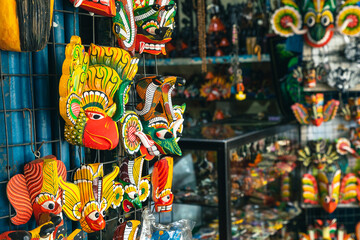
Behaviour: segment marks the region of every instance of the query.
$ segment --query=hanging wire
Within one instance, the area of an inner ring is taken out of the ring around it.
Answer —
[[[33,120],[32,111],[30,109],[26,108],[25,107],[25,111],[28,111],[29,115],[29,119],[30,123],[29,125],[30,129],[30,133],[31,145],[30,145],[32,153],[33,153],[36,158],[40,158],[41,154],[40,155],[40,150],[44,143],[44,141],[42,141],[42,142],[37,150],[35,150],[36,148],[36,141],[34,141],[33,135],[34,135],[33,131],[34,127],[33,124]],[[24,117],[25,119],[25,112],[23,112]]]

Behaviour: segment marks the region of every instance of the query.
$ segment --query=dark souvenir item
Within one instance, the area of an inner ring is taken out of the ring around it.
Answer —
[[[338,67],[338,68],[330,72],[326,80],[329,86],[334,87],[341,91],[345,91],[351,88],[355,87],[355,85],[359,82],[357,74],[353,70],[349,69],[344,69],[340,67]]]
[[[52,22],[53,12],[54,0],[4,0],[1,2],[0,15],[0,30],[1,34],[0,39],[0,49],[8,51],[24,52],[25,51],[37,51],[43,49],[46,45],[49,39]]]

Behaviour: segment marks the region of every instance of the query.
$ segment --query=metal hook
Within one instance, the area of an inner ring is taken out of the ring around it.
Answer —
[[[37,150],[33,150],[36,149],[36,141],[33,140],[33,123],[32,118],[33,118],[31,109],[25,108],[24,109],[24,110],[29,112],[30,128],[30,133],[31,145],[30,143],[31,150],[34,155],[36,158],[40,158],[41,155],[40,150],[44,143],[44,140],[40,145],[40,146]],[[25,119],[25,115],[23,111],[23,115]]]

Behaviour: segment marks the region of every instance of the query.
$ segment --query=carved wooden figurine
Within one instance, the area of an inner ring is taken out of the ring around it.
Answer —
[[[132,220],[124,222],[117,227],[114,233],[113,240],[133,240],[137,239],[137,236],[140,225],[140,221],[135,220]]]

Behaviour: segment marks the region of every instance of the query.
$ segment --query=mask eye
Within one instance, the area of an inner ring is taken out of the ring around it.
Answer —
[[[156,132],[156,136],[160,139],[164,140],[167,139],[174,137],[172,133],[165,129],[164,130],[160,130]]]
[[[307,26],[310,27],[314,26],[315,24],[315,17],[313,16],[309,16],[306,21]]]
[[[332,197],[331,202],[336,202],[336,200],[337,199],[333,198]]]
[[[87,114],[89,119],[95,120],[99,120],[104,118],[104,115],[100,114],[101,113],[90,112]]]
[[[327,26],[330,24],[330,20],[329,16],[325,15],[326,16],[322,16],[321,19],[321,24],[326,27]]]
[[[160,199],[164,202],[166,202],[170,201],[170,195],[167,195],[163,197]]]
[[[131,199],[135,199],[137,196],[138,198],[138,194],[134,191],[129,193],[128,194]]]
[[[88,215],[88,216],[91,220],[95,221],[100,217],[100,213],[97,211],[93,211],[93,212]]]
[[[55,208],[55,202],[51,201],[48,201],[44,202],[41,206],[45,209],[50,210],[54,210]]]
[[[159,33],[159,29],[155,27],[150,27],[146,29],[147,32],[153,35],[157,35]]]
[[[326,196],[324,200],[326,204],[327,203],[330,203],[330,197]]]

